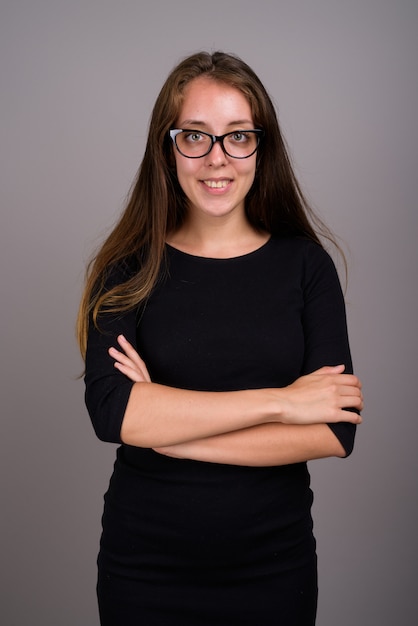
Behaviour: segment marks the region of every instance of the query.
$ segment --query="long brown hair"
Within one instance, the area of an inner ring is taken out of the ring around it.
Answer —
[[[162,88],[153,109],[145,152],[126,207],[117,224],[87,267],[85,286],[77,321],[77,335],[82,355],[85,355],[89,318],[97,325],[98,314],[109,311],[120,312],[135,308],[150,295],[159,275],[164,254],[166,236],[180,227],[186,217],[187,199],[177,180],[171,140],[168,131],[174,125],[181,109],[185,87],[194,79],[203,75],[236,88],[245,95],[251,106],[255,127],[265,130],[264,137],[258,150],[256,176],[245,203],[247,218],[254,228],[277,234],[306,237],[320,244],[319,235],[334,241],[330,232],[309,206],[296,179],[272,101],[258,77],[248,65],[236,56],[218,51],[212,54],[200,52],[186,58],[173,69]],[[138,259],[138,272],[128,280],[109,289],[104,288],[109,269],[128,259]]]

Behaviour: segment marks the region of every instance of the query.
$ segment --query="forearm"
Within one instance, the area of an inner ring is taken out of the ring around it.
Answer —
[[[301,377],[288,386],[281,388],[216,392],[193,391],[152,383],[146,365],[134,348],[121,335],[118,340],[123,352],[110,347],[109,354],[115,361],[115,368],[134,382],[123,418],[120,434],[122,442],[130,445],[149,448],[160,448],[232,433],[261,425],[278,424],[292,426],[303,424],[315,425],[330,422],[349,421],[360,424],[361,419],[357,414],[345,411],[346,407],[362,408],[363,404],[360,381],[352,375],[343,375],[344,366],[324,367],[308,375]],[[315,438],[304,436],[301,440],[305,446],[296,449],[296,457],[316,458],[320,456],[332,456],[336,452],[309,452]],[[286,438],[296,435],[296,442],[300,441],[299,429],[282,430]],[[317,435],[315,429],[311,433]]]
[[[133,386],[122,424],[121,435],[122,441],[130,445],[152,448],[173,445],[232,432],[280,419],[280,404],[271,390],[248,390],[228,392],[207,392],[184,390],[156,384],[139,382]]]
[[[323,368],[316,373],[300,378],[288,387],[280,389],[255,389],[226,392],[208,392],[184,390],[148,382],[138,382],[133,385],[122,424],[121,441],[130,445],[152,448],[168,446],[234,432],[256,426],[279,423],[290,428],[282,432],[285,439],[290,438],[288,443],[300,442],[304,444],[301,450],[297,449],[297,455],[311,454],[307,458],[334,455],[326,449],[324,453],[309,453],[309,447],[318,440],[315,428],[309,435],[300,435],[299,425],[324,425],[328,422],[349,421],[360,424],[362,418],[355,413],[345,411],[344,407],[354,407],[361,410],[363,403],[360,384],[355,377],[332,372],[342,370],[338,368]],[[325,431],[320,429],[319,434]]]
[[[192,441],[175,446],[157,449],[157,452],[170,456],[214,463],[250,466],[275,466],[295,463],[333,456],[341,457],[345,456],[345,450],[337,438],[326,424],[292,425],[276,423],[269,423],[203,439]]]

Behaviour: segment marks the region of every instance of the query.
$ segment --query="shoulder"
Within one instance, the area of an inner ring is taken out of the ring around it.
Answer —
[[[273,236],[270,241],[269,249],[271,254],[286,258],[290,261],[295,261],[307,266],[326,265],[333,266],[334,264],[330,255],[321,245],[309,239],[301,237],[281,237]]]
[[[300,282],[303,288],[308,290],[313,287],[318,286],[318,283],[325,283],[332,284],[339,288],[339,279],[335,264],[329,252],[319,244],[309,239],[300,237],[274,237],[271,241],[270,250],[271,258],[271,262],[276,264],[280,263],[286,266],[287,271],[292,273]]]

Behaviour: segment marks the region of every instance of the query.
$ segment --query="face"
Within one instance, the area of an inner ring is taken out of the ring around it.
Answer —
[[[174,148],[178,180],[189,201],[189,210],[193,216],[203,216],[220,218],[233,215],[243,220],[245,198],[254,181],[256,166],[256,153],[245,159],[235,159],[226,155],[223,151],[220,143],[216,141],[209,154],[200,158],[192,159],[183,156]],[[246,130],[255,128],[250,106],[245,96],[236,88],[202,77],[191,81],[185,90],[183,103],[176,124],[176,128],[199,130],[218,136],[236,130]]]

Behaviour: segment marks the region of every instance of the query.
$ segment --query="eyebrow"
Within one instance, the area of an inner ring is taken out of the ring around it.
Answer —
[[[181,122],[181,126],[193,126],[202,127],[207,126],[207,123],[203,121],[199,120],[195,120],[191,119],[192,120],[184,120]],[[253,125],[253,121],[248,119],[243,119],[239,120],[236,120],[232,121],[227,124],[227,127],[239,126],[245,124]]]

